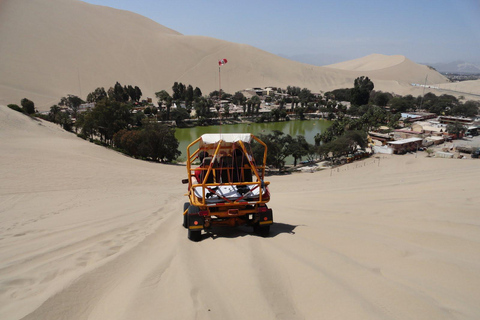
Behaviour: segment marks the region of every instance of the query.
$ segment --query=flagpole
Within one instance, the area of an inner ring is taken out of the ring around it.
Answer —
[[[221,66],[219,66],[219,95],[218,99],[219,101],[218,100],[219,104],[221,100]]]
[[[219,119],[221,125],[221,110],[220,112],[221,106],[221,66],[219,63],[219,89],[218,100],[217,102],[219,106],[218,113],[219,111]]]
[[[219,89],[217,101],[218,104],[219,120],[221,123],[221,114],[220,110],[221,106],[221,85],[221,67],[225,64],[227,63],[227,59],[220,59],[219,62]]]

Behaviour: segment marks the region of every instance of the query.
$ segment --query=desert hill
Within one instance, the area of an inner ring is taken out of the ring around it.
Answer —
[[[379,54],[371,54],[371,55],[361,58],[325,66],[331,68],[344,70],[359,71],[368,71],[379,70],[396,66],[405,62],[406,58],[400,55],[390,56],[383,55]]]
[[[238,90],[258,86],[282,86],[293,85],[308,88],[315,92],[353,86],[353,80],[360,75],[370,76],[378,90],[400,93],[422,92],[417,88],[411,88],[410,83],[421,83],[427,74],[430,83],[443,83],[447,80],[435,71],[414,63],[402,56],[372,55],[357,61],[355,67],[348,67],[349,63],[320,67],[295,62],[249,46],[201,36],[186,36],[139,15],[130,12],[89,4],[75,0],[35,0],[29,1],[1,0],[0,5],[0,73],[0,104],[18,103],[24,96],[34,101],[40,110],[47,110],[63,96],[71,93],[83,98],[97,87],[110,87],[117,81],[125,85],[130,84],[139,86],[146,97],[154,97],[154,92],[164,89],[170,90],[173,82],[178,81],[200,87],[205,94],[218,88],[218,75],[217,60],[227,58],[229,62],[222,69],[222,90],[233,93]]]
[[[250,228],[218,229],[198,243],[190,242],[181,224],[185,187],[179,182],[186,175],[185,167],[140,161],[85,141],[51,123],[30,118],[0,105],[0,319],[318,319],[319,315],[326,319],[475,319],[479,313],[480,251],[478,179],[480,167],[475,159],[461,160],[426,158],[424,154],[372,158],[322,172],[269,177],[275,223],[268,238],[254,236]]]
[[[445,93],[450,94],[450,92],[454,92],[457,95],[463,95],[470,99],[480,100],[480,80],[469,80],[471,81],[453,82],[440,84],[438,85]]]

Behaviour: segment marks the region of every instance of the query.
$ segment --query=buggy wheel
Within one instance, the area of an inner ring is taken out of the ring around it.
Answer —
[[[197,242],[201,240],[201,230],[188,230],[188,239],[192,241]]]
[[[190,204],[189,202],[185,202],[184,204],[183,211],[184,212],[183,217],[183,226],[184,228],[188,228],[188,210],[185,214],[185,211],[189,209]]]
[[[196,206],[190,205],[189,205],[187,214],[186,215],[187,218],[186,223],[187,228],[188,228],[190,224],[189,220],[191,215],[196,215],[200,212],[200,208]],[[188,238],[192,241],[197,242],[201,240],[201,230],[194,230],[188,229]]]
[[[270,225],[261,225],[255,224],[253,228],[254,229],[254,233],[263,237],[265,237],[269,235],[270,231]]]

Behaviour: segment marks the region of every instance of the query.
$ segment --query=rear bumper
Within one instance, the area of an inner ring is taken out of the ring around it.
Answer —
[[[202,216],[197,214],[192,214],[188,216],[188,229],[195,230],[207,229],[214,226],[227,226],[232,227],[245,225],[250,226],[261,225],[261,226],[273,224],[273,213],[272,209],[260,210],[253,210],[250,209],[246,210],[239,210],[237,214],[232,215],[224,213],[220,215],[218,212],[214,212],[206,216]]]

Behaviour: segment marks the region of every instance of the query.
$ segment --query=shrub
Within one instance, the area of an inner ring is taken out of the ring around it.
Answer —
[[[17,105],[15,104],[9,104],[8,107],[13,110],[17,111],[21,113],[24,113],[23,109]]]

